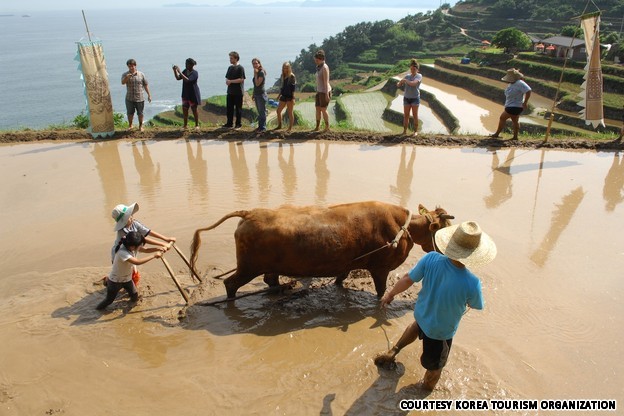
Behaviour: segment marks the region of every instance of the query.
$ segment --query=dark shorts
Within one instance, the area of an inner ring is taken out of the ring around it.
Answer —
[[[423,352],[420,359],[423,367],[428,370],[437,370],[441,369],[446,365],[452,343],[452,338],[447,340],[438,340],[432,339],[426,336],[423,331],[419,327],[419,339],[422,339],[423,343]]]
[[[143,116],[144,106],[144,101],[140,102],[135,102],[127,100],[125,102],[126,104],[127,114],[132,115],[136,112],[139,116]]]
[[[182,107],[188,108],[191,107],[195,107],[199,104],[191,100],[185,99],[183,97],[182,102]]]
[[[521,107],[505,107],[505,112],[507,112],[509,114],[514,116],[519,115],[523,112],[523,108]]]
[[[280,96],[279,99],[279,101],[283,102],[287,102],[295,100],[294,99],[294,97],[290,97]]]
[[[321,92],[316,93],[315,100],[315,105],[316,107],[327,108],[331,99],[331,91],[328,93],[319,93]]]
[[[420,99],[419,97],[415,98],[405,98],[404,96],[403,101],[403,105],[406,106],[416,106],[420,105]]]

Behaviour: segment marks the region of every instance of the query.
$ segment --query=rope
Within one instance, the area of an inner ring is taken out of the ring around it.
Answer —
[[[376,252],[391,246],[395,249],[397,247],[399,242],[403,235],[403,234],[407,232],[409,237],[412,238],[409,234],[408,227],[411,220],[412,216],[411,210],[408,209],[408,213],[407,218],[405,224],[401,227],[399,231],[393,240],[378,248],[362,255],[352,260],[351,262],[354,262],[362,258],[372,254]],[[427,217],[428,221],[432,222],[431,216]]]

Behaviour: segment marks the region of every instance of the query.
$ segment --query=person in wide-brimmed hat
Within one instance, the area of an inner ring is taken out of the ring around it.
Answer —
[[[492,138],[498,138],[500,133],[504,128],[507,120],[511,118],[513,126],[513,140],[517,140],[519,131],[519,117],[522,112],[528,108],[528,102],[531,95],[531,88],[524,80],[524,75],[516,69],[509,69],[501,80],[510,83],[505,90],[505,99],[504,110],[500,116],[496,132],[491,135]]]
[[[138,203],[133,203],[129,205],[119,204],[113,208],[111,215],[115,222],[114,229],[116,236],[111,252],[111,261],[113,262],[115,255],[115,249],[122,238],[131,232],[137,232],[145,238],[145,243],[153,245],[161,248],[165,251],[171,248],[171,244],[175,242],[177,238],[165,236],[147,227],[134,218],[134,214],[140,209]],[[133,275],[133,281],[137,286],[140,279],[140,275],[135,267]]]
[[[396,295],[406,290],[417,282],[422,282],[422,287],[418,295],[414,309],[415,321],[407,327],[398,342],[390,350],[375,357],[375,364],[386,367],[393,365],[397,354],[406,346],[418,339],[423,340],[423,350],[420,361],[426,371],[422,385],[424,389],[433,390],[441,375],[442,369],[446,364],[454,336],[456,332],[461,318],[466,311],[466,306],[475,309],[483,309],[483,301],[480,279],[467,268],[485,265],[494,259],[497,252],[495,243],[480,227],[476,222],[468,221],[457,225],[446,227],[436,232],[435,237],[436,248],[441,252],[429,252],[385,294],[380,301],[383,308],[392,302]]]

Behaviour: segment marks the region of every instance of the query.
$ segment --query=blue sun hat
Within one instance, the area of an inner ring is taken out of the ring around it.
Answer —
[[[114,231],[119,231],[125,227],[130,216],[137,212],[139,209],[138,203],[134,203],[128,206],[121,204],[117,205],[112,211],[111,215],[115,222]]]

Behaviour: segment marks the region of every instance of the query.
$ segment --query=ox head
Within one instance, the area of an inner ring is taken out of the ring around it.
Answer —
[[[444,209],[438,206],[432,212],[419,203],[418,212],[421,218],[424,218],[425,222],[424,226],[419,227],[419,231],[416,235],[412,234],[415,243],[419,244],[425,252],[433,251],[436,249],[434,240],[435,232],[440,229],[452,225],[450,220],[456,218],[452,215],[449,215]]]

